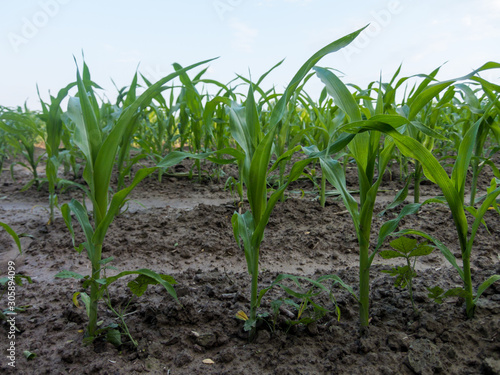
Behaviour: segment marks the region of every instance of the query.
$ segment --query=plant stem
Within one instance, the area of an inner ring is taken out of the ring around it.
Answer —
[[[53,224],[54,222],[54,215],[55,195],[55,190],[53,184],[49,182],[49,201],[50,211],[49,224]]]
[[[479,174],[478,171],[477,163],[473,162],[475,163],[472,163],[472,180],[471,185],[470,202],[470,206],[473,206],[475,202],[475,197],[477,189],[478,177]]]
[[[107,300],[107,304],[110,309],[120,320],[122,324],[122,328],[124,329],[125,333],[130,339],[135,347],[139,346],[138,345],[137,341],[134,340],[132,336],[124,319],[125,314],[124,313],[127,309],[132,299],[130,299],[125,308],[120,311],[120,313],[117,312],[113,307],[111,303],[111,299],[110,298],[108,289],[106,287]]]
[[[326,189],[326,176],[323,172],[321,180],[320,197],[320,201],[321,207],[325,207],[326,199],[325,191]]]
[[[95,280],[100,279],[100,271],[101,267],[100,263],[102,250],[102,244],[100,245],[95,245],[94,254],[94,259],[92,259],[92,279],[90,297],[89,322],[87,329],[87,333],[89,337],[94,337],[97,329],[97,314],[99,295],[99,284]]]
[[[369,323],[369,271],[370,267],[369,262],[369,241],[366,240],[365,235],[362,230],[359,237],[359,248],[360,252],[359,257],[360,266],[359,273],[359,297],[360,319],[361,329],[368,327]]]
[[[419,161],[415,162],[414,183],[414,203],[420,203],[420,185],[422,174],[422,167]]]
[[[417,309],[414,302],[413,294],[412,275],[415,264],[414,264],[412,268],[411,263],[409,257],[406,257],[408,269],[410,274],[408,278],[408,289],[410,298],[412,305],[413,310],[417,313]]]
[[[464,281],[464,289],[467,294],[465,298],[466,304],[466,313],[468,318],[474,318],[475,306],[473,299],[472,282],[471,277],[470,260],[470,256],[462,254],[463,261]]]
[[[256,247],[253,252],[253,267],[252,271],[251,292],[251,298],[250,317],[251,321],[255,322],[255,324],[250,331],[249,336],[249,340],[252,341],[255,337],[256,333],[257,305],[258,290],[259,260],[259,247]]]
[[[195,163],[197,169],[198,181],[201,181],[202,180],[201,175],[202,177],[201,170],[201,163],[199,159],[197,159],[196,158]]]

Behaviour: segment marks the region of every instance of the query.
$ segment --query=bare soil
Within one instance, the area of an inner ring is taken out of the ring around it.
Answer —
[[[126,336],[122,336],[124,344],[117,348],[101,340],[85,347],[82,342],[87,319],[85,310],[72,304],[73,293],[83,291],[80,281],[69,279],[57,279],[53,276],[64,269],[89,274],[91,265],[85,255],[75,251],[68,231],[59,213],[54,224],[48,225],[48,202],[46,186],[20,193],[19,188],[30,179],[26,172],[16,167],[15,181],[6,170],[0,176],[0,218],[18,232],[32,235],[22,239],[23,253],[19,254],[5,231],[0,231],[0,273],[6,276],[7,262],[13,260],[18,274],[30,275],[34,283],[16,288],[16,304],[27,308],[16,316],[16,368],[9,367],[6,355],[9,343],[7,322],[0,322],[0,372],[4,374],[381,374],[500,374],[500,283],[495,284],[481,297],[474,320],[465,319],[463,300],[451,298],[440,305],[429,299],[426,288],[438,285],[444,289],[461,286],[460,277],[438,250],[418,261],[414,290],[418,313],[412,309],[407,289],[394,288],[394,278],[380,271],[395,265],[404,265],[401,260],[386,261],[377,255],[371,270],[371,325],[365,334],[360,334],[357,301],[345,290],[335,287],[333,292],[340,309],[340,319],[332,311],[311,324],[289,326],[286,321],[297,316],[297,311],[290,306],[280,310],[275,326],[270,319],[260,325],[255,342],[249,342],[241,321],[234,317],[239,310],[249,311],[250,280],[243,251],[238,248],[232,233],[231,217],[238,208],[237,199],[224,189],[225,177],[220,181],[163,176],[161,182],[154,176],[142,182],[132,193],[129,209],[114,220],[105,241],[103,257],[114,256],[113,266],[120,270],[146,268],[175,277],[180,305],[161,286],[153,286],[140,298],[134,297],[127,310],[126,322],[139,347],[134,347]],[[281,273],[317,278],[323,275],[336,274],[356,290],[358,281],[357,241],[352,222],[341,201],[332,195],[324,208],[319,205],[311,182],[301,181],[290,188],[286,201],[278,203],[269,223],[261,250],[260,287],[265,289]],[[500,274],[500,216],[490,210],[485,217],[489,232],[483,227],[479,230],[472,256],[473,280],[476,287],[493,274]],[[445,205],[430,204],[401,222],[400,228],[420,229],[437,237],[459,256],[459,246],[453,222]],[[381,212],[402,186],[395,169],[392,178],[385,176],[375,212]],[[110,291],[113,306],[125,305],[132,295],[123,279],[113,284]],[[380,218],[374,215],[372,244],[374,248],[380,225],[399,214],[400,206]],[[261,312],[271,313],[271,301],[287,295],[277,287],[264,297]],[[102,302],[99,314],[104,326],[120,321]],[[60,204],[82,196],[75,190],[59,194]],[[424,198],[438,194],[436,187],[424,182],[421,193]],[[328,310],[335,311],[331,300],[325,294],[317,299]],[[354,171],[348,173],[348,185],[355,191],[358,182]],[[22,355],[25,349],[37,355],[29,361]],[[2,296],[0,308],[7,308],[7,298]],[[188,172],[189,163],[175,171]],[[480,186],[486,186],[489,176],[484,176]]]

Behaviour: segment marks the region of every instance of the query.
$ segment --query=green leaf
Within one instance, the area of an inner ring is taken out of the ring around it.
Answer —
[[[465,248],[465,244],[468,226],[462,204],[463,200],[456,188],[439,162],[421,143],[410,137],[403,135],[398,132],[388,124],[384,123],[372,122],[369,120],[357,123],[360,125],[350,124],[352,131],[357,127],[357,131],[376,130],[381,131],[391,136],[394,140],[402,153],[419,161],[424,168],[424,172],[427,178],[439,185],[450,207],[457,230],[458,237],[462,248]]]
[[[26,350],[22,352],[24,353],[23,354],[25,358],[29,361],[34,359],[37,355],[34,353],[27,350]]]
[[[116,347],[118,347],[122,345],[121,336],[121,334],[119,330],[115,329],[110,329],[109,331],[108,329],[106,336],[106,340],[112,344]]]
[[[489,208],[493,205],[497,198],[500,194],[500,187],[493,190],[488,189],[488,193],[485,199],[476,213],[474,222],[473,223],[471,233],[467,245],[467,254],[471,255],[470,254],[472,249],[472,245],[476,235],[481,223],[483,222],[483,218]]]
[[[258,226],[267,205],[267,172],[270,161],[272,145],[274,137],[274,132],[270,131],[259,144],[258,147],[252,157],[251,161],[249,174],[245,183],[247,186],[247,195],[255,223],[256,228]]]
[[[417,121],[413,121],[412,120],[411,125],[424,134],[433,138],[441,140],[446,142],[450,142],[450,140],[442,135],[440,133]]]
[[[478,304],[477,303],[480,297],[484,292],[487,288],[488,288],[494,283],[499,280],[500,280],[500,275],[494,275],[490,277],[478,287],[477,295],[476,296],[474,300],[474,304]]]
[[[86,277],[78,273],[71,271],[64,270],[55,275],[55,277],[60,278],[73,278],[78,280],[83,279]]]
[[[83,292],[81,292],[80,295],[80,297],[86,309],[87,317],[90,317],[91,301],[90,297],[87,293]]]
[[[402,258],[406,258],[405,256],[393,250],[384,250],[379,252],[379,255],[384,259]]]
[[[101,146],[102,138],[101,130],[97,121],[97,119],[89,99],[89,94],[80,76],[79,71],[77,67],[77,82],[79,98],[77,99],[80,106],[79,111],[81,113],[83,122],[76,123],[80,129],[81,140],[85,142],[84,149],[88,150],[90,158],[86,161],[91,163],[94,168],[95,166],[95,162]]]
[[[400,222],[405,216],[417,213],[421,205],[413,203],[415,204],[409,204],[403,207],[403,208],[397,217],[394,219],[389,220],[382,225],[380,229],[376,249],[379,249],[382,245],[384,241],[390,234],[394,232],[398,226]]]
[[[444,291],[441,287],[437,286],[433,286],[435,287],[427,288],[426,288],[428,291],[429,292],[428,297],[436,302],[440,304],[443,302],[442,293],[443,295]]]
[[[461,200],[460,201],[463,206],[463,201],[466,177],[476,140],[476,136],[478,131],[481,120],[479,120],[469,129],[460,144],[457,157],[453,169],[451,178]]]
[[[394,198],[394,199],[382,212],[377,215],[378,217],[382,217],[387,211],[392,209],[398,206],[404,202],[406,200],[411,179],[409,175],[407,179],[406,178],[405,186],[400,190],[399,191]]]
[[[156,280],[144,275],[139,275],[137,278],[129,282],[127,285],[132,292],[133,293],[138,297],[142,296],[147,289],[148,285],[156,285],[159,283]]]
[[[416,239],[413,239],[405,237],[400,237],[390,242],[390,246],[402,253],[404,254],[408,254],[409,252],[415,248],[418,242]]]
[[[119,211],[129,193],[146,177],[152,173],[158,168],[153,167],[149,168],[145,168],[141,169],[136,173],[132,182],[128,187],[121,190],[114,194],[110,206],[96,230],[92,238],[92,243],[97,244],[102,244],[105,236],[110,225],[116,215]]]
[[[271,130],[281,120],[285,113],[288,102],[291,97],[302,80],[317,63],[326,55],[337,51],[345,47],[351,43],[368,25],[329,44],[318,51],[305,62],[297,72],[288,85],[285,91],[271,113],[270,125]]]
[[[428,240],[433,242],[436,246],[450,263],[458,272],[462,280],[464,279],[464,273],[461,267],[457,263],[456,259],[452,252],[441,242],[436,238],[424,232],[417,230],[407,229],[396,233],[393,235],[407,235],[405,234],[414,235],[418,235]]]
[[[32,281],[31,277],[26,275],[16,274],[14,278],[15,283],[19,286],[23,286],[23,279],[25,279],[30,285],[32,282]]]
[[[156,166],[162,168],[167,168],[179,164],[183,159],[190,158],[198,160],[202,160],[214,154],[216,152],[201,153],[195,154],[197,153],[193,153],[178,151],[172,151],[161,160]]]
[[[332,159],[331,157],[325,158],[321,157],[320,160],[322,171],[325,175],[328,181],[340,192],[345,205],[351,216],[353,220],[357,234],[359,231],[359,217],[358,204],[349,192],[346,185],[346,180],[344,172],[342,167],[338,161]]]
[[[240,248],[241,248],[241,242],[243,242],[243,248],[248,268],[248,271],[251,276],[254,268],[253,255],[254,250],[252,243],[252,237],[255,231],[253,217],[250,211],[247,211],[243,214],[235,212],[232,217],[233,234]]]
[[[451,80],[443,82],[434,84],[429,86],[418,95],[412,102],[410,106],[410,111],[408,117],[409,120],[414,120],[419,111],[426,105],[442,91],[449,86],[455,82],[455,80]]]
[[[101,265],[105,265],[114,260],[114,257],[112,256],[107,258],[106,258],[99,261],[99,262]]]
[[[245,321],[244,325],[244,329],[245,331],[249,331],[253,329],[256,325],[257,321],[254,319],[250,319],[249,317],[249,319]]]
[[[456,287],[458,288],[453,288],[448,290],[444,293],[443,297],[457,297],[465,299],[466,298],[468,293],[462,288],[460,287]]]
[[[21,245],[19,237],[15,231],[8,225],[6,223],[0,222],[0,226],[4,228],[14,240],[18,248],[20,253],[22,253]]]
[[[349,116],[351,121],[361,121],[361,114],[357,103],[350,92],[342,81],[333,73],[329,70],[315,66],[313,69],[321,80],[324,83],[328,93],[332,96],[336,105]]]
[[[466,298],[467,294],[467,293],[463,288],[459,287],[450,289],[445,292],[443,289],[438,286],[436,286],[432,288],[426,288],[429,292],[428,297],[432,299],[437,303],[441,304],[444,300],[445,299],[451,297],[455,297]]]
[[[249,140],[252,146],[252,152],[257,148],[260,141],[261,135],[261,130],[259,116],[256,105],[254,95],[253,86],[254,85],[250,84],[246,100],[245,110],[246,114],[246,122],[245,120],[246,127],[247,131],[248,129]]]
[[[87,250],[89,258],[92,262],[94,259],[94,255],[95,251],[94,246],[92,239],[94,235],[94,231],[90,223],[87,211],[85,207],[81,203],[74,199],[72,199],[68,205],[71,210],[75,215],[80,225],[83,230],[87,242],[83,244]],[[74,238],[71,221],[71,217],[68,210],[63,206],[62,211],[65,222],[69,229],[72,234],[72,238]],[[81,252],[81,247],[79,247],[77,251]],[[74,246],[74,239],[73,244]]]
[[[177,300],[177,295],[174,288],[173,288],[171,283],[167,280],[173,280],[169,278],[169,279],[165,280],[162,276],[165,276],[148,269],[141,269],[133,271],[124,271],[114,276],[106,278],[106,283],[104,287],[108,287],[112,283],[120,278],[125,276],[134,274],[139,275],[143,275],[152,279],[163,286],[172,297]],[[141,287],[138,287],[139,291]]]
[[[397,268],[392,268],[388,270],[381,270],[382,273],[390,274],[389,275],[394,277],[400,275],[400,273]]]
[[[410,257],[425,256],[431,254],[435,248],[435,247],[429,245],[421,244],[420,244],[417,248],[412,251],[411,252],[408,256]]]
[[[95,174],[94,179],[96,182],[96,190],[95,192],[97,205],[99,210],[105,210],[107,207],[107,196],[112,170],[115,162],[115,158],[119,145],[122,141],[122,136],[126,133],[128,128],[133,125],[137,111],[150,103],[153,98],[166,89],[163,85],[185,72],[198,66],[213,61],[211,60],[202,61],[179,70],[161,79],[150,87],[122,112],[116,124],[102,144],[95,165]],[[100,213],[104,218],[104,212]]]

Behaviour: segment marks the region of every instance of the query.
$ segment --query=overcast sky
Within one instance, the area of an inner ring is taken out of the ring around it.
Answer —
[[[114,102],[116,92],[111,79],[120,87],[130,84],[136,68],[151,80],[156,80],[172,72],[172,63],[177,62],[184,66],[213,57],[221,57],[211,63],[206,77],[226,83],[235,77],[236,72],[247,77],[250,71],[254,80],[284,57],[286,61],[264,81],[264,88],[283,89],[303,62],[323,46],[370,23],[370,27],[350,46],[321,60],[318,65],[332,67],[342,71],[344,82],[363,86],[378,79],[381,72],[387,82],[402,62],[402,76],[429,72],[446,62],[437,78],[442,80],[462,76],[488,61],[500,61],[500,0],[369,0],[347,1],[325,0],[228,0],[150,1],[44,0],[1,0],[0,8],[0,105],[14,107],[28,101],[29,108],[38,109],[37,84],[44,100],[75,79],[76,71],[73,54],[81,65],[83,50],[94,81],[103,87],[107,96]],[[306,88],[314,97],[322,87],[319,79],[313,78]],[[500,70],[482,74],[488,79],[500,84]]]

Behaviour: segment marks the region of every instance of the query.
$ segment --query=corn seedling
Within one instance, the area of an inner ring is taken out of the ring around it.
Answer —
[[[38,188],[40,186],[40,182],[37,169],[40,162],[44,155],[44,153],[38,156],[35,155],[35,143],[44,137],[44,131],[29,112],[21,113],[13,111],[5,111],[0,116],[0,127],[6,134],[7,141],[15,150],[20,152],[28,162],[28,165],[22,162],[13,162],[10,167],[12,177],[14,180],[14,166],[18,164],[29,170],[32,174],[32,178],[28,183],[24,185],[21,191],[27,190],[33,185]]]
[[[76,86],[76,82],[70,84],[60,90],[56,98],[51,96],[51,101],[50,105],[47,104],[40,99],[43,113],[39,116],[46,123],[46,135],[45,144],[47,156],[46,169],[46,173],[49,189],[49,205],[50,209],[49,224],[54,222],[54,209],[57,205],[57,197],[55,191],[57,185],[59,184],[58,171],[60,163],[59,149],[63,130],[62,111],[60,107],[61,102],[68,94],[70,89]]]
[[[489,135],[492,135],[492,139],[495,139],[497,146],[500,141],[500,126],[495,120],[497,113],[491,110],[489,115],[484,117],[485,109],[489,100],[495,101],[494,88],[489,82],[482,80],[482,86],[484,93],[481,98],[477,98],[476,94],[468,85],[462,84],[455,85],[461,90],[464,100],[463,106],[469,112],[465,117],[469,124],[464,125],[467,129],[482,117],[477,133],[476,139],[470,164],[471,164],[472,178],[469,205],[473,207],[476,203],[476,197],[478,178],[483,168],[488,165],[492,168],[496,176],[500,177],[496,166],[491,162],[490,157],[498,151],[498,146],[493,149],[487,157],[485,145]]]
[[[250,340],[255,336],[256,330],[258,299],[259,254],[261,243],[264,237],[264,231],[272,211],[275,205],[289,184],[299,178],[305,166],[309,163],[310,159],[300,160],[294,164],[286,182],[271,194],[269,199],[267,193],[267,178],[269,173],[279,166],[280,162],[300,149],[300,145],[291,149],[282,154],[269,170],[269,165],[271,158],[273,141],[278,131],[278,124],[283,118],[289,101],[300,83],[316,63],[327,54],[337,51],[351,43],[362,30],[361,29],[338,40],[326,46],[311,57],[297,72],[274,108],[270,118],[267,134],[263,135],[254,96],[253,86],[250,85],[245,107],[232,103],[229,109],[231,118],[230,125],[232,134],[242,151],[243,155],[238,164],[241,180],[247,189],[247,194],[250,210],[243,212],[235,212],[232,218],[234,236],[239,244],[243,244],[248,270],[252,278],[251,286],[250,313],[249,319],[245,326],[250,332]]]
[[[2,227],[12,238],[15,242],[18,249],[21,254],[22,252],[22,250],[19,236],[8,224],[1,222],[0,223],[0,227]]]
[[[138,110],[146,105],[164,89],[163,85],[177,76],[181,71],[169,75],[154,84],[125,109],[107,136],[104,133],[97,120],[95,108],[91,102],[92,94],[88,92],[91,88],[85,86],[77,68],[77,77],[78,97],[71,97],[68,104],[68,115],[76,126],[74,137],[75,142],[85,156],[86,164],[83,176],[89,187],[85,191],[93,206],[93,227],[89,219],[89,214],[85,205],[73,199],[70,203],[62,206],[63,217],[74,241],[74,232],[70,213],[72,211],[83,230],[86,241],[74,248],[81,253],[85,248],[93,269],[90,275],[85,276],[69,271],[63,271],[55,276],[62,278],[73,278],[84,280],[83,287],[90,287],[90,296],[81,293],[89,315],[89,322],[86,332],[87,340],[92,341],[99,332],[97,326],[97,316],[98,302],[111,283],[124,276],[135,274],[137,278],[127,284],[135,295],[141,296],[149,285],[161,284],[172,297],[177,298],[172,284],[176,282],[169,276],[157,273],[147,269],[141,269],[133,271],[124,271],[114,276],[101,278],[101,271],[110,268],[107,264],[112,258],[102,260],[102,246],[110,224],[118,213],[132,189],[141,181],[156,170],[156,167],[140,169],[135,175],[130,185],[114,194],[110,203],[108,197],[112,170],[121,140],[134,127]],[[185,69],[190,69],[206,62],[200,62]]]
[[[374,207],[378,190],[386,167],[393,154],[394,143],[389,137],[382,140],[380,132],[374,131],[356,135],[348,145],[349,150],[356,162],[357,166],[360,191],[360,203],[358,204],[346,187],[345,171],[337,160],[333,159],[327,154],[320,157],[322,171],[328,180],[340,193],[346,207],[352,218],[357,235],[359,247],[359,288],[360,322],[362,328],[367,327],[369,322],[369,272],[373,257],[369,252],[371,227]],[[315,72],[325,85],[327,90],[341,110],[346,114],[347,121],[352,122],[361,121],[362,115],[358,104],[342,81],[332,72],[326,69],[316,67]],[[382,96],[379,94],[375,113],[383,117]],[[375,179],[375,170],[378,175]]]
[[[458,272],[464,283],[463,292],[466,303],[466,314],[469,318],[473,317],[477,301],[481,294],[494,282],[500,279],[500,275],[494,275],[490,277],[479,286],[476,296],[473,292],[470,263],[473,244],[478,229],[483,221],[483,216],[500,193],[500,187],[496,187],[489,192],[478,209],[465,205],[465,184],[474,146],[476,142],[477,133],[482,122],[494,105],[498,105],[498,97],[495,97],[485,109],[483,116],[470,127],[460,144],[457,157],[450,177],[429,150],[418,141],[397,131],[398,121],[386,119],[361,121],[357,124],[350,124],[359,131],[370,131],[374,130],[383,132],[392,138],[402,153],[419,161],[422,165],[427,178],[439,186],[451,211],[460,244],[463,266],[459,266],[452,252],[437,239],[421,231],[409,230],[399,232],[399,234],[417,234],[433,242]],[[500,64],[490,62],[466,76],[458,79],[437,83],[428,87],[420,93],[410,108],[410,115],[419,111],[443,90],[458,80],[475,79],[475,74],[486,69],[499,68]],[[474,217],[473,227],[469,227],[466,216],[466,212],[470,212]]]

